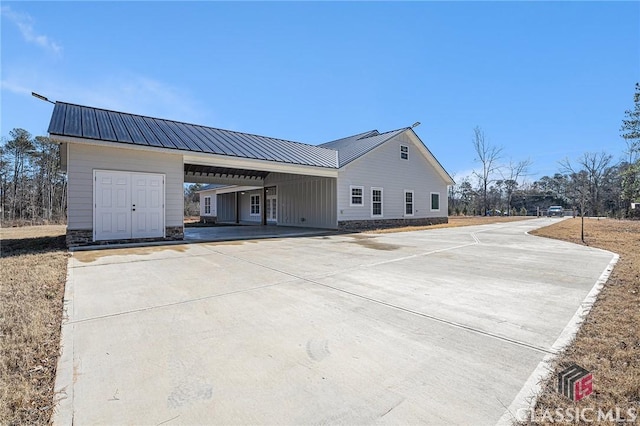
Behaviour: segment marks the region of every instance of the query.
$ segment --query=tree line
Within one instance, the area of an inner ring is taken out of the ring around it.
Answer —
[[[9,138],[3,138],[0,148],[0,217],[3,226],[27,224],[58,223],[66,223],[66,201],[67,181],[66,176],[61,169],[59,145],[43,135],[34,137],[24,129],[16,128],[9,132]]]
[[[463,178],[449,189],[449,215],[535,215],[553,205],[558,205],[573,211],[576,215],[603,216],[640,219],[640,204],[634,210],[633,203],[640,203],[640,84],[635,85],[634,108],[624,112],[620,133],[624,144],[624,157],[617,162],[612,155],[606,152],[586,152],[576,159],[566,158],[558,163],[558,171],[552,176],[544,176],[530,183],[525,181],[532,163],[529,159],[504,162],[502,148],[488,143],[483,130],[477,126],[473,131],[472,144],[479,167],[472,175]]]

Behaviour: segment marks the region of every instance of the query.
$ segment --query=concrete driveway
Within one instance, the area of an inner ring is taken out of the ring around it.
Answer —
[[[346,423],[495,424],[524,394],[540,366],[575,314],[614,256],[609,252],[526,235],[526,231],[551,223],[555,219],[539,219],[504,224],[379,235],[358,234],[77,252],[71,257],[66,297],[68,320],[63,326],[63,350],[56,387],[62,391],[56,424],[311,424]]]

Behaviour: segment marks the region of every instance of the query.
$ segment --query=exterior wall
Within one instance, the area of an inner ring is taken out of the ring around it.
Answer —
[[[235,212],[236,203],[235,198],[235,193],[226,193],[222,194],[218,194],[216,203],[217,209],[217,218],[218,222],[235,222],[236,215]]]
[[[93,173],[94,169],[157,173],[165,173],[165,224],[167,238],[178,235],[174,229],[183,227],[183,210],[184,206],[183,185],[183,160],[181,155],[169,154],[122,148],[107,147],[87,144],[72,144],[67,145],[68,156],[67,173],[68,180],[67,219],[67,230],[72,231],[93,231]],[[83,234],[77,232],[69,234]]]
[[[448,218],[447,184],[423,155],[418,148],[406,134],[402,134],[378,147],[362,157],[348,164],[339,170],[338,185],[338,222],[373,220],[390,227],[389,219],[402,219],[406,221],[394,223],[417,223],[416,219],[433,218]],[[383,216],[372,217],[371,188],[383,188]],[[363,186],[363,206],[350,206],[350,186]],[[405,215],[405,190],[414,191],[414,211],[412,216]],[[431,211],[431,193],[440,193],[440,210]],[[405,160],[400,158],[400,145],[409,146],[409,159]]]
[[[277,225],[311,227],[337,229],[336,178],[276,173],[270,173],[265,180],[265,187],[277,186]]]
[[[245,222],[255,222],[256,224],[260,224],[262,220],[262,210],[264,201],[262,198],[262,190],[253,190],[249,191],[241,191],[238,195],[240,198],[240,221]],[[251,195],[260,195],[260,214],[256,216],[251,216],[251,208],[250,199]]]
[[[216,190],[210,190],[206,191],[199,192],[200,210],[200,221],[206,223],[215,223],[217,219],[217,197]],[[205,213],[205,197],[210,197],[211,203],[210,213]]]

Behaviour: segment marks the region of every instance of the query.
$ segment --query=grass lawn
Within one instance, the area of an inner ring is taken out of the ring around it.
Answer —
[[[0,229],[0,330],[0,425],[48,424],[54,407],[53,391],[59,347],[64,287],[66,277],[67,255],[64,237],[66,227],[57,225]]]
[[[573,343],[557,358],[554,370],[537,401],[536,414],[539,419],[546,409],[553,413],[556,408],[571,409],[594,409],[593,419],[598,408],[605,412],[619,408],[623,417],[629,409],[634,409],[639,418],[633,424],[640,424],[640,221],[626,221],[606,219],[585,219],[585,240],[587,245],[618,253],[620,258],[611,275],[579,330]],[[574,363],[593,373],[593,394],[575,403],[557,393],[557,374]],[[563,220],[551,226],[536,230],[531,234],[569,241],[580,244],[580,218]]]

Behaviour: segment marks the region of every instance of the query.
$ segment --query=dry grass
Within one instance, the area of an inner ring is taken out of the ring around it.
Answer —
[[[0,328],[0,424],[7,425],[38,424],[48,424],[53,410],[53,392],[59,348],[63,297],[66,275],[67,255],[64,239],[65,226],[50,226],[43,226],[0,229]]]
[[[378,234],[415,231],[444,228],[491,224],[518,221],[535,218],[536,217],[516,216],[450,216],[447,224],[442,224],[419,226],[410,226],[395,228],[381,229],[366,232]]]
[[[589,408],[595,410],[601,409],[605,412],[619,407],[623,416],[632,407],[639,416],[634,425],[640,422],[640,221],[630,221],[585,219],[585,240],[588,245],[616,252],[620,255],[619,261],[572,344],[558,357],[553,374],[539,397],[536,408],[536,414],[540,417],[546,408],[553,412],[556,408],[572,409]],[[593,373],[594,383],[594,394],[576,403],[570,401],[556,392],[556,374],[574,363],[580,365]],[[580,243],[580,218],[566,220],[536,231],[531,234]],[[546,424],[542,421],[536,424]]]

